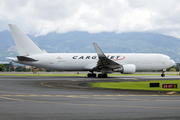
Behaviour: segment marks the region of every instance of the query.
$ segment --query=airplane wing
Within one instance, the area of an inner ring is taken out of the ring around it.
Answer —
[[[96,67],[101,69],[102,68],[112,68],[113,69],[120,68],[121,65],[113,61],[106,57],[102,51],[96,43],[93,43],[95,49],[97,53],[99,60]]]

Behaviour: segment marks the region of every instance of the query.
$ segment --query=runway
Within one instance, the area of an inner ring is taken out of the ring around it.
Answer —
[[[164,78],[157,76],[139,76],[123,77],[97,78],[75,77],[39,77],[41,76],[33,77],[28,77],[0,76],[0,120],[25,120],[36,119],[40,120],[49,119],[101,119],[120,119],[125,120],[130,119],[134,120],[135,119],[150,119],[148,120],[155,119],[167,119],[165,120],[174,119],[180,119],[180,93],[170,94],[166,94],[169,92],[160,92],[162,93],[145,91],[146,92],[138,91],[115,90],[91,88],[86,84],[87,82],[106,81],[140,81],[152,79],[175,79],[179,80],[180,76],[167,76]]]

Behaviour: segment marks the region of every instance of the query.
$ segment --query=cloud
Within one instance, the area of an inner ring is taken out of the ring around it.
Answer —
[[[180,38],[180,1],[178,0],[152,0],[148,1],[142,0],[83,0],[22,0],[0,0],[0,31],[8,29],[7,24],[10,23],[14,23],[16,24],[27,33],[31,33],[37,35],[45,35],[50,32],[65,33],[71,31],[87,31],[91,33],[97,33],[106,31],[109,32],[115,32],[119,33],[124,32],[145,32],[143,31],[155,32],[169,35]]]

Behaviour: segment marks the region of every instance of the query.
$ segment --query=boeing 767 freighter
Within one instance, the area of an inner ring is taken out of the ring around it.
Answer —
[[[103,78],[101,77],[106,78],[107,77],[107,73],[118,72],[124,74],[132,74],[136,72],[138,70],[162,70],[162,72],[161,76],[163,77],[165,76],[164,71],[165,73],[166,69],[174,65],[175,63],[169,56],[161,54],[140,54],[131,53],[127,54],[123,53],[103,53],[102,51],[96,43],[93,43],[96,53],[48,53],[40,49],[24,32],[22,32],[18,26],[14,24],[9,24],[9,27],[19,53],[19,57],[18,55],[17,58],[8,57],[6,58],[12,59],[13,62],[29,65],[52,70],[63,71],[87,71],[91,72],[86,75],[89,77],[96,77],[96,74],[93,72],[100,72],[97,77]]]

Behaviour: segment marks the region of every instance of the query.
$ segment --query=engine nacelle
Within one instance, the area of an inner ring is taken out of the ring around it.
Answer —
[[[122,67],[118,69],[114,69],[114,72],[121,72],[123,74],[132,74],[136,72],[136,66],[133,64],[124,64],[126,65],[122,65]]]

